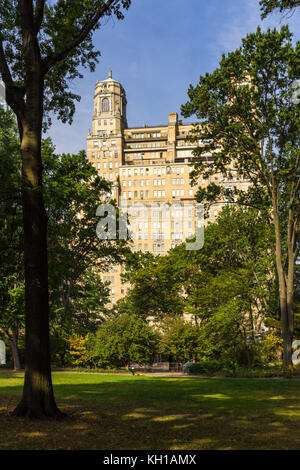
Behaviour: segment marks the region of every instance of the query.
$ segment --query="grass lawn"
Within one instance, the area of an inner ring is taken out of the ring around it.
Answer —
[[[70,418],[63,421],[28,421],[21,418],[14,418],[9,415],[20,398],[23,381],[22,374],[1,371],[0,376],[0,449],[96,449],[100,450],[137,449],[155,450],[162,449],[178,450],[215,449],[300,449],[300,381],[278,380],[203,378],[177,378],[83,374],[54,373],[53,377],[56,399],[60,408],[68,413]]]

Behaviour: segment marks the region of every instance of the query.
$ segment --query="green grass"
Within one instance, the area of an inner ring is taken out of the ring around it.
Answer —
[[[20,373],[0,372],[0,449],[107,449],[111,450],[124,449],[146,449],[150,450],[165,449],[300,449],[300,381],[280,380],[205,378],[186,377],[176,378],[138,376],[54,373],[53,377],[56,399],[60,408],[68,413],[70,418],[63,421],[28,421],[22,418],[14,418],[9,415],[20,398],[24,378]]]

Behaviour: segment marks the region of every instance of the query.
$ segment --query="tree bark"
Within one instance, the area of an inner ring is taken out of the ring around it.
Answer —
[[[42,188],[42,175],[41,142],[43,107],[43,80],[37,73],[32,79],[28,90],[25,110],[20,129],[23,185],[22,184],[22,198],[24,238],[25,292],[25,377],[23,393],[21,401],[12,414],[31,418],[62,417],[63,415],[58,409],[55,402],[52,384],[50,360],[49,318],[48,277],[47,242],[47,218],[44,206]]]
[[[9,343],[11,348],[13,359],[14,367],[14,371],[18,371],[21,370],[21,365],[19,356],[18,345],[18,333],[17,328],[13,328],[12,331],[12,335],[10,339],[9,338]]]
[[[281,324],[283,344],[283,367],[287,368],[292,365],[292,352],[293,330],[293,286],[292,286],[294,279],[294,261],[295,261],[291,255],[291,246],[288,242],[288,273],[286,277],[283,266],[281,243],[279,215],[277,211],[274,211],[274,221],[276,245],[276,264],[278,276],[279,290],[279,302],[281,317]]]

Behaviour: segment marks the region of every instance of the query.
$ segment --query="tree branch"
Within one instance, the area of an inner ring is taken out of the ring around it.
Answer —
[[[36,0],[36,5],[34,17],[34,27],[36,34],[40,31],[41,25],[43,20],[44,12],[45,0]]]
[[[25,92],[25,88],[15,84],[13,79],[6,59],[2,40],[0,38],[0,73],[4,82],[6,89],[6,100],[8,104],[14,112],[19,119],[24,110],[25,105],[24,98]]]
[[[10,70],[5,56],[3,44],[2,40],[0,38],[0,71],[1,75],[6,87],[14,85],[14,84]]]
[[[87,36],[97,23],[99,20],[118,0],[107,0],[103,7],[95,11],[91,18],[82,28],[78,35],[71,41],[60,51],[55,52],[47,57],[44,61],[44,65],[43,70],[44,75],[58,62],[62,60],[75,48],[82,42],[84,41]]]

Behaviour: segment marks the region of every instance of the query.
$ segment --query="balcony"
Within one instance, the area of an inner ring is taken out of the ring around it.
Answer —
[[[130,136],[125,135],[124,137],[124,141],[127,142],[141,142],[154,141],[158,141],[162,140],[166,141],[168,137],[168,135],[166,134],[164,135],[159,136],[161,137],[156,137],[150,136],[152,137],[137,138]]]
[[[140,160],[135,160],[125,161],[122,167],[127,166],[144,166],[163,165],[169,163],[169,160],[168,160],[164,158],[153,158],[152,156],[152,158]]]

